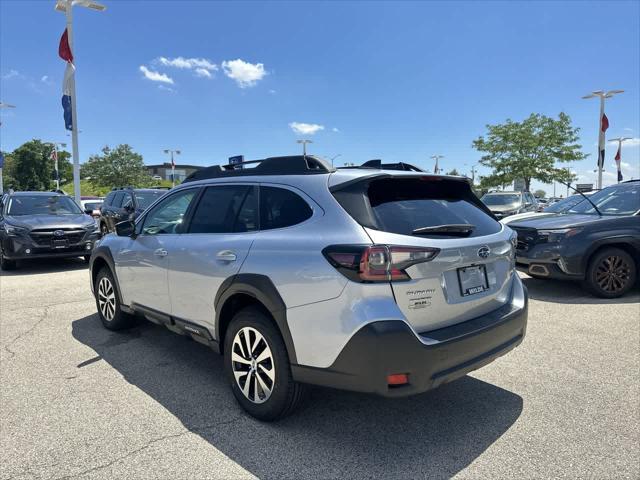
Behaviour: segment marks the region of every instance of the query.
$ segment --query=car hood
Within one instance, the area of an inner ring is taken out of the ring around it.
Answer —
[[[509,224],[520,221],[526,219],[541,218],[541,217],[553,215],[553,213],[547,212],[549,213],[541,212],[527,212],[519,214],[513,215],[504,218],[499,221],[504,224]]]
[[[514,204],[500,205],[493,205],[491,206],[487,205],[487,208],[494,212],[504,212],[513,211],[518,209],[522,207],[520,203],[512,203]]]
[[[540,229],[556,229],[581,226],[608,220],[616,217],[606,216],[575,214],[553,214],[547,216],[530,218],[510,223],[509,225],[513,227],[522,227]]]
[[[76,215],[30,215],[6,216],[5,220],[8,224],[29,229],[62,228],[68,228],[73,227],[82,228],[94,222],[91,216],[84,214],[78,214]]]

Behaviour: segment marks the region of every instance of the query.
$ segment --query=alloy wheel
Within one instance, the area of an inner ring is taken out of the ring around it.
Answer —
[[[103,276],[100,280],[98,287],[98,301],[100,310],[104,318],[108,321],[112,321],[116,312],[116,301],[114,288],[109,278]]]
[[[264,336],[257,330],[251,327],[244,327],[237,332],[233,341],[231,355],[232,370],[237,384],[245,397],[252,402],[259,404],[268,400],[272,393],[275,383],[275,368],[274,359],[270,348]]]
[[[631,274],[631,267],[624,258],[616,255],[609,255],[603,259],[597,267],[595,273],[595,280],[601,290],[608,293],[616,293],[624,290],[630,280]]]

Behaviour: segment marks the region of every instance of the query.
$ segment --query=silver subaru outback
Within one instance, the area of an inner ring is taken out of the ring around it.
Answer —
[[[402,164],[335,169],[313,156],[291,156],[208,168],[198,171],[147,209],[135,222],[122,222],[93,249],[90,280],[103,326],[113,331],[131,326],[134,313],[205,344],[224,356],[226,375],[236,399],[248,413],[262,420],[274,420],[291,413],[303,397],[306,383],[395,397],[420,393],[457,378],[488,363],[519,345],[525,334],[527,318],[527,293],[514,268],[515,234],[497,221],[473,193],[466,178],[427,174]]]

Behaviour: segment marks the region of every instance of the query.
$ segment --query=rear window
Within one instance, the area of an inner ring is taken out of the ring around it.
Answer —
[[[334,196],[341,204],[359,223],[374,229],[404,235],[416,235],[429,238],[460,238],[461,234],[432,233],[424,231],[418,234],[416,230],[449,225],[468,225],[473,227],[465,236],[470,237],[483,236],[499,232],[502,225],[484,211],[481,203],[473,193],[466,182],[447,180],[425,180],[418,178],[387,178],[371,181],[368,187],[357,194],[352,188],[350,192],[334,192]],[[368,206],[362,204],[356,199],[363,196],[368,200]]]
[[[146,209],[148,207],[159,198],[163,196],[167,191],[137,191],[135,192],[138,208],[142,209]]]

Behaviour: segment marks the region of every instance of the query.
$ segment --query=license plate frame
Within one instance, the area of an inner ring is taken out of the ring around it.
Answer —
[[[479,294],[489,290],[489,284],[486,269],[486,265],[481,264],[457,268],[457,273],[461,296],[466,297]]]
[[[69,247],[69,243],[67,239],[54,239],[52,242],[52,247],[55,249],[64,249]]]

